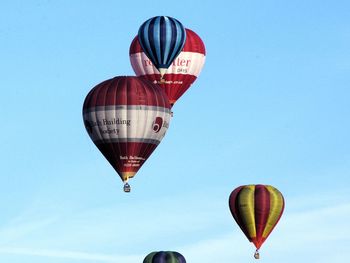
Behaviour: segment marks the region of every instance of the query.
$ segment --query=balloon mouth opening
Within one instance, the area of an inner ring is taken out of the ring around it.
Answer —
[[[135,172],[122,172],[120,175],[121,178],[124,183],[127,183],[129,179],[133,178],[135,174]]]
[[[167,70],[167,68],[159,68],[160,76],[161,74],[160,82],[164,81],[165,83],[164,76]]]

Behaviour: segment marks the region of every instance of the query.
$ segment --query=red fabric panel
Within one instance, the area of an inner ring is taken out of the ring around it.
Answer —
[[[205,47],[203,42],[199,36],[193,31],[189,29],[186,29],[186,39],[185,44],[182,51],[189,52],[195,52],[200,53],[205,55],[206,53]]]
[[[96,145],[103,154],[119,175],[126,172],[137,172],[152,153],[158,145],[148,143],[134,142],[120,142],[118,143],[105,143]],[[145,160],[139,160],[133,159],[135,160],[130,159],[130,156],[137,157],[141,157]],[[124,158],[127,157],[128,159]]]
[[[167,95],[171,104],[174,104],[178,98],[179,98],[183,95],[196,79],[197,77],[192,75],[186,74],[170,74],[166,73],[166,81],[169,82],[174,82],[171,84],[163,84],[159,81],[162,75],[158,74],[150,74],[143,76],[141,76],[149,80],[153,83],[155,83],[163,89]],[[178,82],[183,82],[181,83]],[[178,84],[175,83],[180,83]]]
[[[268,190],[266,189],[264,185],[256,185],[255,190],[255,213],[256,235],[256,242],[255,244],[257,248],[259,248],[263,242],[262,237],[263,232],[265,228],[268,218],[270,210],[270,194]]]
[[[156,106],[170,108],[170,105],[166,95],[162,89],[158,86],[145,79],[146,78],[125,76],[126,77],[116,77],[105,81],[99,84],[92,89],[87,96],[84,103],[84,110],[90,107],[114,105],[137,105]]]

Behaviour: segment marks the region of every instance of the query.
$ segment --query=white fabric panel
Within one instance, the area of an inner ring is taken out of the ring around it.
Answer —
[[[84,120],[89,122],[92,132],[88,133],[94,142],[103,140],[104,142],[113,141],[124,141],[128,138],[128,141],[142,142],[159,143],[164,136],[168,128],[171,116],[169,110],[165,108],[148,106],[142,106],[138,110],[136,106],[131,109],[126,107],[121,109],[110,109],[102,110],[101,107],[95,108],[91,108],[84,113]]]
[[[194,52],[181,52],[168,69],[167,68],[166,74],[187,74],[191,75],[198,76],[205,62],[205,55],[200,53]],[[136,75],[159,74],[159,72],[152,64],[149,58],[145,55],[144,51],[139,53],[135,53],[130,55],[130,59],[131,63]]]

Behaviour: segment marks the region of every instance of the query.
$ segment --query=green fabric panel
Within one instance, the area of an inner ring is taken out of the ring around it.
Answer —
[[[143,263],[152,263],[153,257],[157,252],[153,252],[149,254],[148,254],[144,260],[143,259]]]
[[[242,223],[242,227],[245,229],[249,236],[249,238],[255,238],[256,236],[255,218],[254,207],[254,196],[255,186],[253,185],[248,185],[243,187],[237,197],[239,214]]]
[[[179,263],[176,256],[175,256],[173,252],[166,252],[168,253],[167,262],[168,263]]]

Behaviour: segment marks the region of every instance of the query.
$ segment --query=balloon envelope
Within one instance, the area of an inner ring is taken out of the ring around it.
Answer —
[[[281,193],[277,189],[272,186],[266,185],[245,185],[237,188],[232,192],[229,198],[229,206],[232,214],[235,220],[250,242],[254,243],[255,246],[258,250],[270,234],[278,222],[284,210],[284,199]]]
[[[199,75],[204,65],[205,61],[206,52],[204,44],[200,37],[193,31],[189,29],[186,29],[186,40],[183,49],[176,59],[172,63],[164,75],[162,80],[159,72],[152,62],[143,51],[137,35],[131,43],[129,52],[131,65],[137,76],[142,76],[151,81],[159,85],[164,90],[168,97],[171,104],[173,105],[186,91],[189,88]]]
[[[83,117],[85,126],[88,133],[93,142],[117,172],[123,181],[126,181],[134,176],[158,145],[164,136],[168,128],[170,119],[170,105],[165,94],[159,87],[144,79],[136,77],[115,77],[99,84],[92,89],[86,97],[83,106]]]
[[[166,16],[156,16],[144,22],[140,27],[138,33],[138,37],[143,50],[147,56],[152,62],[159,71],[163,75],[166,70],[175,59],[181,51],[184,45],[186,38],[186,34],[185,29],[181,23],[174,18]]]
[[[146,256],[146,257],[143,261],[143,263],[186,263],[186,261],[184,257],[180,253],[171,251],[160,251],[158,252],[153,252]]]

